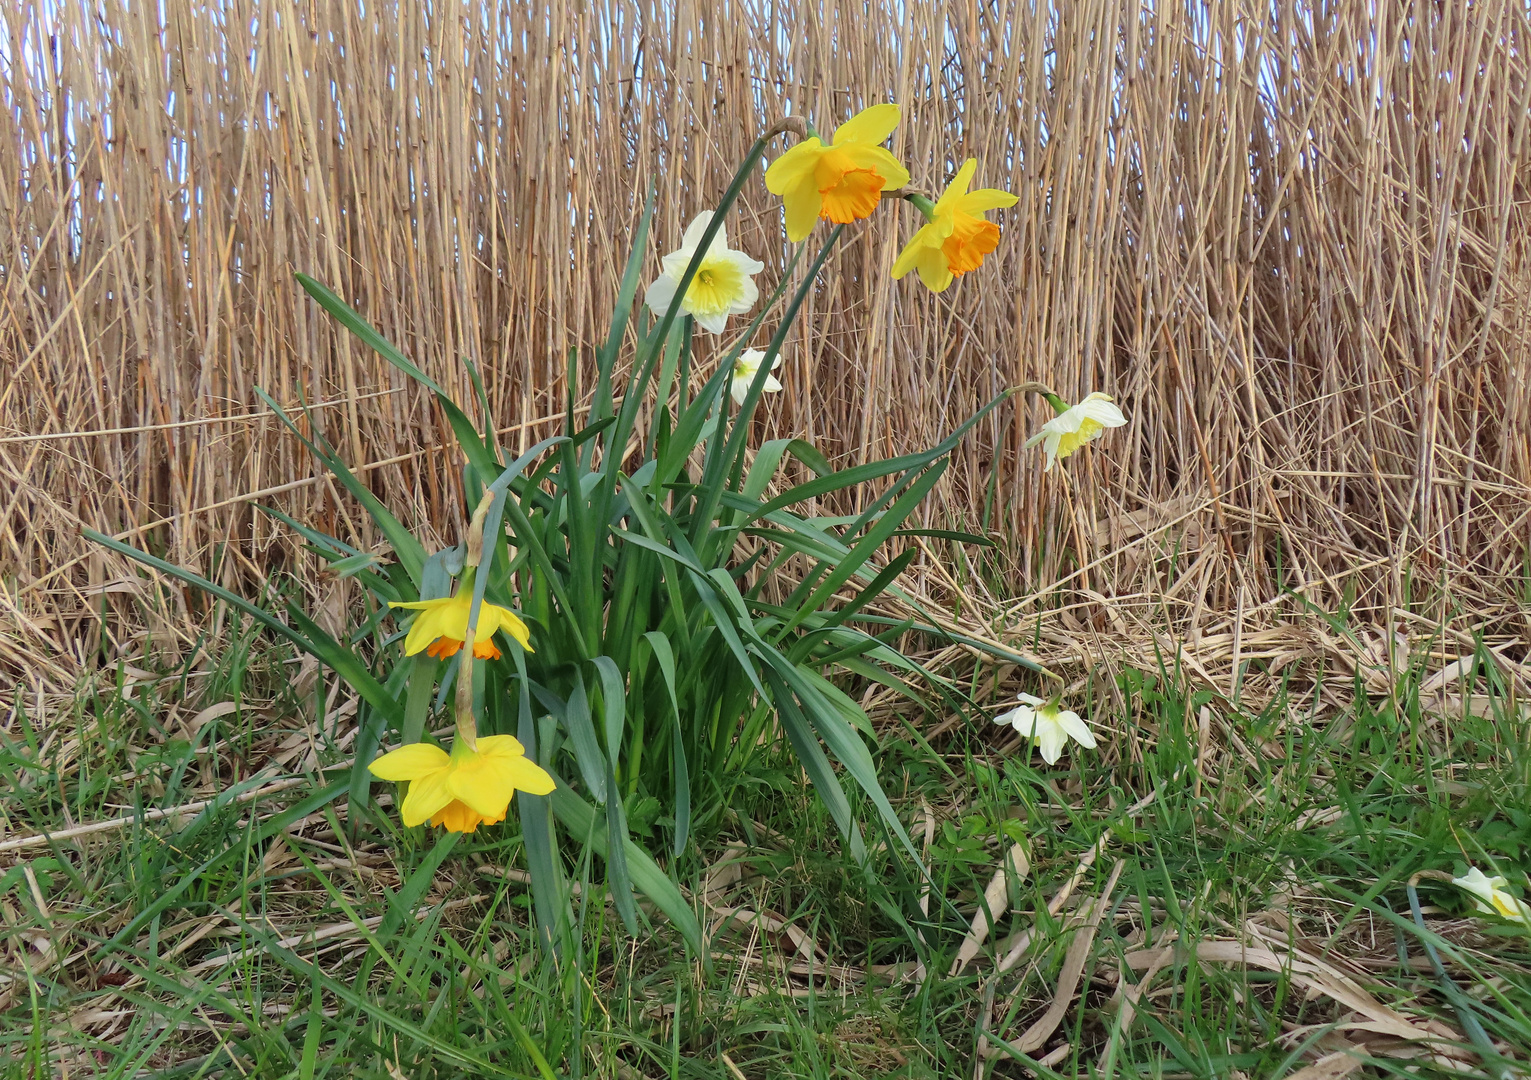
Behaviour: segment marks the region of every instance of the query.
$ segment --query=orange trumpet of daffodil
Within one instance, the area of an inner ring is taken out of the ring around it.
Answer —
[[[1000,227],[980,216],[987,210],[1012,206],[1018,201],[1016,195],[997,189],[967,190],[976,172],[977,160],[969,158],[933,205],[922,198],[913,199],[925,214],[928,223],[917,231],[896,260],[892,276],[897,279],[916,269],[922,280],[932,291],[941,292],[949,286],[955,276],[977,269],[986,255],[998,246]]]
[[[842,224],[868,217],[875,210],[883,192],[903,187],[909,182],[909,173],[882,144],[890,135],[901,117],[898,105],[880,104],[863,110],[836,130],[828,146],[816,134],[793,147],[770,164],[765,177],[767,189],[783,198],[786,214],[786,229],[790,242],[804,241],[820,218]]]

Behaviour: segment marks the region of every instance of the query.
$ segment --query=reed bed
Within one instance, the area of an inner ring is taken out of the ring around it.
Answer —
[[[25,0],[0,12],[0,365],[0,670],[64,683],[108,649],[196,642],[204,612],[194,597],[151,592],[128,567],[80,540],[85,525],[124,537],[242,588],[304,563],[288,532],[250,507],[252,497],[368,546],[377,540],[254,394],[313,407],[314,420],[397,513],[457,535],[459,469],[445,422],[424,394],[338,332],[291,280],[297,269],[324,279],[465,404],[474,400],[463,357],[479,365],[505,442],[529,446],[567,406],[567,356],[598,341],[645,194],[657,193],[657,258],[718,195],[752,138],[781,115],[807,113],[823,128],[880,99],[905,108],[893,146],[922,189],[938,191],[965,156],[980,158],[979,182],[1017,192],[998,252],[942,296],[888,273],[916,211],[888,207],[843,243],[759,423],[773,435],[800,434],[844,464],[926,446],[1006,386],[1038,379],[1074,401],[1096,389],[1114,394],[1132,423],[1048,475],[1022,445],[1046,404],[1007,405],[966,444],[926,512],[931,524],[981,526],[1006,540],[1000,565],[969,574],[963,555],[933,547],[912,572],[929,598],[999,633],[1025,625],[1039,585],[1061,581],[1100,630],[1257,612],[1286,588],[1386,623],[1429,590],[1476,620],[1519,629],[1531,529],[1531,164],[1531,13],[1517,0],[1453,3],[1208,0],[1203,4],[912,0],[888,9],[838,0],[469,5],[282,3],[121,5]],[[747,189],[729,237],[768,264],[763,289],[783,264],[777,202],[760,184]],[[339,583],[317,583],[322,602],[345,603]]]

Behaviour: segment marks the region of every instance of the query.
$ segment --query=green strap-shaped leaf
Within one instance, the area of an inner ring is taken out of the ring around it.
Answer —
[[[966,433],[992,410],[1012,395],[1013,391],[1006,391],[991,401],[961,424],[948,438],[934,448],[921,452],[869,463],[825,475],[796,486],[759,507],[754,516],[763,517],[774,511],[817,496],[892,474],[921,468],[954,450]]]
[[[306,437],[277,402],[260,387],[256,387],[256,393],[278,417],[331,472],[362,505],[387,538],[401,564],[417,587],[426,553],[420,543],[355,475],[338,456]]]
[[[596,736],[583,676],[576,670],[574,687],[567,701],[564,718],[565,724],[581,775],[587,788],[599,803],[604,804],[609,800],[606,779],[609,768]]]
[[[678,887],[642,848],[628,839],[622,846],[633,885],[646,896],[670,919],[690,946],[699,953],[702,948],[701,929],[694,913]],[[549,799],[555,814],[573,836],[591,837],[592,845],[601,856],[608,856],[609,832],[598,823],[599,812],[555,778],[556,787]]]
[[[689,837],[691,811],[689,769],[676,692],[675,660],[670,641],[661,631],[647,631],[643,640],[648,644],[661,670],[671,705],[672,730],[671,735],[676,829],[673,852],[678,857],[685,848]]]
[[[561,941],[560,922],[569,919],[568,901],[563,891],[557,847],[557,835],[552,826],[547,798],[518,791],[517,803],[531,884],[534,911],[544,947]],[[518,678],[518,721],[517,736],[529,758],[551,772],[545,749],[539,744],[524,651],[512,650]]]
[[[820,736],[846,770],[873,802],[890,831],[900,840],[916,864],[920,865],[920,858],[880,784],[871,755],[861,738],[818,690],[806,673],[774,650],[767,650],[766,660],[781,679],[790,687]]]

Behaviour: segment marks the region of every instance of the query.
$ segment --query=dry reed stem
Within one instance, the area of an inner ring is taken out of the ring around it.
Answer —
[[[240,503],[260,491],[303,520],[369,547],[377,537],[254,397],[326,402],[315,418],[354,465],[389,460],[367,480],[405,518],[449,538],[462,526],[456,464],[426,452],[452,437],[425,394],[338,333],[291,281],[294,269],[323,277],[464,403],[473,400],[462,356],[483,369],[497,424],[518,423],[520,447],[547,433],[565,398],[565,352],[599,340],[645,190],[658,190],[657,255],[715,198],[754,134],[785,114],[807,114],[826,129],[864,104],[893,99],[905,108],[893,145],[923,190],[937,190],[965,156],[980,158],[979,181],[1017,192],[998,252],[939,298],[887,273],[916,213],[897,203],[848,233],[786,354],[785,391],[765,405],[762,432],[803,434],[844,463],[927,445],[1003,387],[1036,378],[1073,400],[1099,388],[1119,399],[1132,422],[1046,477],[1021,444],[1046,406],[1007,405],[965,445],[926,513],[932,524],[987,522],[1018,541],[1001,575],[942,577],[934,560],[974,569],[944,543],[923,556],[913,577],[944,607],[969,588],[991,634],[1023,633],[1031,618],[1009,596],[1152,597],[1145,619],[1198,637],[1245,589],[1254,626],[1284,584],[1329,607],[1344,596],[1384,625],[1424,582],[1484,619],[1516,619],[1531,518],[1531,190],[1527,8],[1516,0],[1464,4],[1210,0],[1200,9],[1114,0],[1032,5],[911,2],[876,12],[859,3],[484,4],[482,17],[428,16],[422,4],[249,4],[234,12],[185,3],[96,7],[25,0],[0,12],[0,217],[7,231],[0,267],[0,642],[0,669],[14,674],[44,655],[51,680],[110,651],[178,647],[208,609],[182,589],[111,591],[132,570],[81,543],[81,526],[128,533],[236,588],[272,571],[317,569],[281,528]],[[735,244],[779,268],[785,255],[778,204],[754,183],[729,224]],[[345,585],[321,582],[315,603],[344,605]]]

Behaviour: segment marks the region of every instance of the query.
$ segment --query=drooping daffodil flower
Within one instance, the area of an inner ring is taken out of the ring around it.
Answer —
[[[728,316],[748,311],[758,299],[758,289],[751,276],[764,269],[764,264],[728,246],[726,228],[720,225],[679,304],[680,311],[693,316],[701,327],[714,334],[723,333]],[[681,281],[713,216],[713,211],[705,211],[695,217],[685,231],[680,248],[662,257],[662,273],[647,289],[644,302],[656,316],[664,316],[675,301]]]
[[[1033,695],[1020,693],[1017,698],[1023,704],[994,718],[995,723],[1012,725],[1019,734],[1031,737],[1038,746],[1044,761],[1049,765],[1056,763],[1070,737],[1087,749],[1095,748],[1097,743],[1085,722],[1077,713],[1062,709],[1057,696],[1047,701]]]
[[[1126,418],[1108,395],[1098,392],[1090,394],[1083,402],[1066,409],[1044,424],[1041,429],[1029,438],[1025,444],[1028,448],[1043,442],[1046,462],[1044,471],[1050,471],[1056,462],[1067,457],[1084,444],[1100,436],[1105,429],[1126,425]]]
[[[554,789],[553,777],[526,756],[521,742],[509,735],[477,737],[475,746],[459,734],[450,753],[427,743],[407,744],[381,756],[369,764],[369,772],[383,780],[409,783],[401,808],[401,819],[408,828],[427,822],[452,832],[471,833],[481,824],[496,824],[505,818],[510,800],[517,790],[544,796]]]
[[[1484,913],[1493,914],[1531,926],[1531,907],[1506,890],[1507,880],[1502,876],[1487,877],[1478,867],[1472,867],[1461,877],[1452,879],[1452,883],[1473,895],[1476,909]]]
[[[390,608],[419,610],[405,641],[405,655],[414,655],[423,651],[431,657],[446,658],[458,653],[465,641],[472,600],[471,581],[459,586],[458,592],[452,597],[412,602],[390,602]],[[474,656],[483,659],[499,659],[501,653],[492,636],[502,628],[528,652],[532,651],[527,625],[510,610],[486,601],[481,603],[478,623],[475,629]]]
[[[743,407],[751,386],[765,358],[765,352],[757,349],[745,349],[734,363],[730,387],[731,395],[738,406]],[[773,375],[767,374],[762,387],[763,392],[773,393],[782,391],[783,386]],[[782,359],[778,354],[771,366],[772,372],[781,366]]]
[[[977,269],[998,244],[1000,233],[999,225],[982,217],[985,211],[1015,205],[1017,196],[999,189],[967,190],[977,170],[977,160],[969,157],[934,205],[922,197],[909,197],[926,217],[928,222],[915,233],[896,260],[892,274],[896,280],[917,269],[923,283],[936,293],[945,290],[956,276]]]
[[[907,186],[911,175],[882,144],[891,135],[901,116],[897,104],[880,104],[866,108],[836,129],[829,145],[815,135],[789,149],[769,165],[765,178],[768,191],[783,198],[787,236],[793,244],[805,239],[820,219],[845,224],[871,216],[884,192]]]

